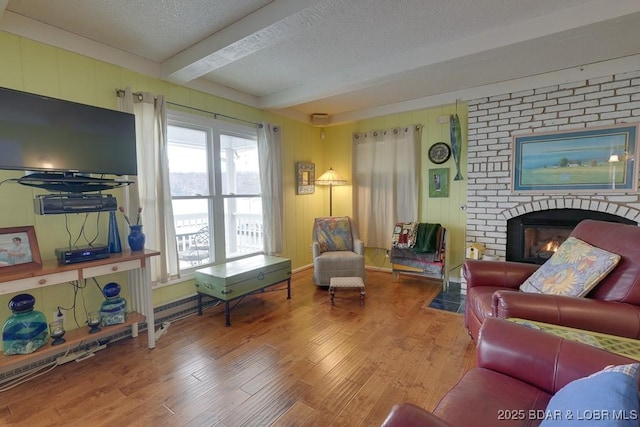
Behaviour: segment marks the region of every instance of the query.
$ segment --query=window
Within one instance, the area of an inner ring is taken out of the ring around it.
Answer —
[[[180,112],[168,111],[168,151],[171,193],[177,242],[181,271],[209,264],[218,263],[252,254],[263,252],[262,219],[262,203],[256,129]]]

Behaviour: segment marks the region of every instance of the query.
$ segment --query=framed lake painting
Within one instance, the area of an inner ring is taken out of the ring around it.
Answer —
[[[514,137],[512,163],[512,191],[517,192],[606,192],[610,191],[621,192],[633,192],[637,191],[638,125],[626,125],[576,130],[561,132],[518,135]]]

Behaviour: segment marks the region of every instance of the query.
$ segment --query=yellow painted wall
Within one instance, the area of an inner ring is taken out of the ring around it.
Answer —
[[[106,108],[117,109],[115,89],[129,86],[135,91],[145,91],[165,95],[168,101],[233,116],[252,121],[265,121],[282,128],[285,194],[284,207],[285,223],[284,256],[290,258],[294,269],[310,265],[312,261],[310,248],[313,218],[329,214],[328,188],[316,186],[315,194],[295,195],[295,164],[299,161],[315,162],[317,177],[331,165],[351,182],[351,133],[419,123],[424,125],[422,141],[422,181],[426,182],[429,165],[426,155],[428,147],[438,140],[449,142],[448,125],[436,125],[436,117],[456,111],[453,105],[378,118],[325,129],[326,139],[320,140],[321,129],[267,112],[197,91],[4,32],[0,32],[0,86],[54,97]],[[39,216],[34,213],[33,198],[44,191],[5,181],[0,187],[0,228],[29,225],[35,226],[42,259],[55,259],[54,248],[68,246],[67,226],[75,238],[84,220],[84,214]],[[462,260],[464,214],[458,207],[465,199],[465,181],[450,183],[450,197],[446,199],[428,199],[423,187],[420,198],[420,221],[440,222],[451,230],[454,263]],[[49,318],[57,306],[69,307],[75,302],[78,323],[84,327],[85,313],[99,308],[102,298],[95,284],[89,283],[75,298],[72,284],[64,284],[30,291],[36,298],[36,309],[42,311]],[[155,289],[153,293],[154,305],[158,306],[194,294],[193,281],[180,283]],[[334,215],[352,215],[351,185],[334,188]],[[99,234],[99,241],[106,242],[108,215],[90,214],[86,227],[87,235]],[[388,267],[383,251],[368,250],[367,264],[379,267]],[[123,274],[99,278],[101,286],[112,280],[123,284],[123,297],[128,297],[129,291]],[[0,322],[9,316],[8,302],[14,294],[0,296]],[[14,171],[0,171],[0,181],[20,177],[23,173]],[[458,109],[466,138],[466,106],[458,105]],[[77,327],[72,313],[67,314],[66,330]],[[125,242],[124,223],[119,216],[121,237]],[[121,198],[121,190],[114,190],[115,196]],[[443,166],[453,167],[453,159]],[[465,152],[461,164],[466,165]]]
[[[322,194],[295,196],[295,161],[312,161],[322,158],[323,147],[320,143],[320,130],[309,125],[147,76],[119,67],[0,31],[0,86],[54,97],[106,108],[117,109],[115,89],[129,86],[135,91],[145,91],[165,95],[168,101],[233,116],[252,121],[265,121],[282,127],[285,188],[285,233],[284,256],[291,258],[293,267],[297,268],[311,264],[310,246],[312,221],[323,208]],[[55,259],[54,248],[68,246],[67,226],[75,238],[84,220],[84,214],[40,216],[34,213],[33,198],[44,191],[10,182],[0,184],[0,228],[16,226],[34,225],[43,259]],[[49,318],[57,306],[70,307],[74,301],[73,285],[65,284],[30,291],[36,298],[36,309],[41,311]],[[94,283],[89,283],[85,289],[79,292],[76,300],[78,323],[83,327],[86,320],[84,306],[89,312],[98,309],[103,299]],[[152,297],[156,306],[193,294],[195,289],[192,280],[183,283],[155,289]],[[99,233],[99,241],[106,242],[108,215],[91,213],[85,231],[90,236]],[[122,284],[124,298],[129,295],[125,276],[114,275],[98,279],[102,286],[112,279]],[[7,303],[14,294],[0,296],[0,322],[10,315]],[[20,177],[23,173],[15,171],[0,171],[0,181]],[[68,314],[66,329],[77,328],[72,314]],[[125,243],[125,224],[119,215],[121,237]],[[121,200],[121,189],[112,192]]]
[[[459,207],[466,203],[466,176],[467,104],[459,103],[444,106],[385,116],[332,127],[326,129],[326,138],[323,143],[324,155],[323,161],[315,165],[322,171],[332,167],[351,182],[352,163],[351,141],[353,132],[363,132],[417,124],[423,125],[421,145],[421,172],[419,202],[419,215],[418,222],[440,223],[449,230],[450,253],[449,264],[451,269],[461,264],[464,258],[464,233],[467,213]],[[460,165],[464,180],[458,181],[453,180],[456,171],[453,155],[446,163],[439,165],[431,163],[428,158],[428,149],[436,142],[443,141],[450,145],[449,122],[442,124],[437,123],[437,117],[447,117],[457,112],[460,119],[463,141]],[[429,198],[428,193],[428,172],[430,168],[449,168],[449,198]],[[334,187],[333,204],[334,215],[349,215],[352,211],[352,186]],[[366,255],[366,265],[382,268],[392,268],[385,254],[386,247],[382,249],[368,248]],[[325,193],[325,209],[328,214],[328,193]],[[453,275],[458,276],[458,272],[452,271]]]

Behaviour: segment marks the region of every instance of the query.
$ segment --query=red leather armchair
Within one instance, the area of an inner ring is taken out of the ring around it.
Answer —
[[[584,298],[526,293],[520,292],[518,288],[539,266],[534,264],[466,260],[463,267],[463,273],[467,281],[467,293],[465,317],[465,324],[472,338],[476,340],[481,324],[489,317],[505,318],[516,317],[626,337],[640,339],[640,227],[603,221],[585,220],[578,224],[571,235],[592,245],[620,255],[621,259],[617,266]]]
[[[483,323],[477,348],[477,366],[465,373],[461,379],[439,402],[432,414],[408,402],[394,406],[384,422],[382,427],[441,426],[481,427],[510,426],[536,426],[540,424],[549,401],[556,392],[570,382],[592,374],[609,365],[619,365],[636,362],[628,358],[499,319],[489,318]]]

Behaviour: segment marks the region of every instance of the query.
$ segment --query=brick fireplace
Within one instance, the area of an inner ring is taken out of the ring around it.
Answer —
[[[556,193],[512,193],[511,188],[511,171],[512,139],[513,135],[537,132],[547,132],[640,122],[640,71],[637,71],[477,99],[469,100],[467,203],[466,243],[477,242],[483,243],[487,249],[486,254],[507,259],[507,225],[510,220],[535,212],[574,210],[605,214],[637,224],[640,220],[640,199],[638,193],[630,192]],[[543,251],[539,255],[543,257],[550,254]]]
[[[566,240],[573,229],[581,221],[585,219],[591,219],[637,225],[637,222],[615,215],[604,212],[568,208],[570,209],[553,209],[530,212],[507,220],[506,257],[507,261],[527,262],[537,264],[542,264],[550,258],[560,245]]]

